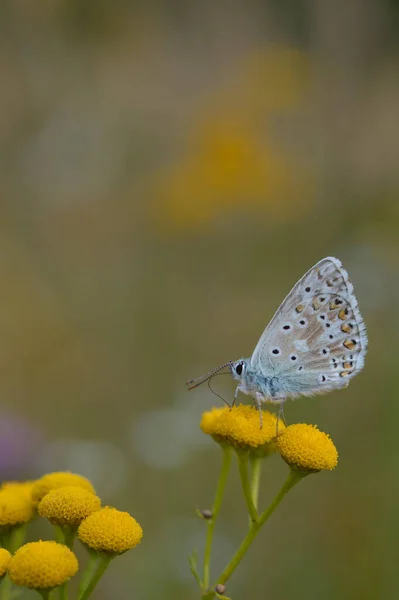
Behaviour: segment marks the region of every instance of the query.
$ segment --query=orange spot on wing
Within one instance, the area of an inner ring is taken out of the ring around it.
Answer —
[[[345,347],[351,350],[356,346],[356,340],[350,339],[349,338],[345,340],[343,344]]]

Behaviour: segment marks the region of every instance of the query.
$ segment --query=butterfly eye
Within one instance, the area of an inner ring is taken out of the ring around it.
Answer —
[[[241,375],[243,368],[243,363],[238,363],[236,367],[236,373],[239,375]]]

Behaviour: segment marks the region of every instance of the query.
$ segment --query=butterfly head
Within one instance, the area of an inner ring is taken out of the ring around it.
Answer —
[[[246,359],[242,358],[238,360],[233,362],[229,364],[230,370],[234,379],[241,382],[244,380],[247,369],[248,371],[249,363],[249,359]]]

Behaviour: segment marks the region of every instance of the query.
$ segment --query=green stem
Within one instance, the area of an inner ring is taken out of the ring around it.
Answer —
[[[253,500],[251,488],[249,481],[248,462],[248,451],[237,451],[237,455],[242,488],[246,502],[251,522],[254,523],[258,521],[258,514]]]
[[[72,529],[72,528],[68,526],[64,526],[63,531],[64,529],[64,544],[69,548],[72,550],[76,534],[76,529]]]
[[[89,555],[89,560],[84,570],[80,581],[78,595],[79,599],[83,593],[88,585],[91,579],[94,575],[96,568],[96,562],[95,557],[96,559],[97,554],[89,550],[88,549]]]
[[[13,555],[17,549],[22,546],[25,540],[27,531],[27,522],[21,525],[14,528],[11,538],[9,550]]]
[[[201,596],[202,600],[213,600],[215,596],[215,591],[216,590],[213,589],[209,590]]]
[[[57,524],[55,527],[56,536],[58,539],[59,543],[65,544],[68,548],[73,549],[74,540],[76,535],[76,530],[66,525],[62,526]],[[68,600],[68,582],[66,582],[58,588],[58,596],[59,600]]]
[[[231,463],[231,455],[232,457],[231,447],[227,445],[222,445],[223,455],[223,459],[213,505],[212,510],[212,517],[207,522],[207,531],[205,548],[204,559],[203,586],[205,590],[208,589],[210,577],[210,563],[214,530],[216,519],[220,510],[223,498],[228,475]]]
[[[66,582],[58,588],[58,596],[59,600],[68,600],[68,582]]]
[[[65,540],[65,537],[63,529],[60,525],[54,525],[54,533],[55,541],[58,543],[64,544]]]
[[[2,534],[1,538],[2,546],[8,550],[12,555],[22,545],[26,537],[27,523],[24,523],[13,527]],[[1,583],[0,590],[0,600],[9,600],[12,595],[12,583],[8,576],[6,575]]]
[[[251,490],[251,494],[254,505],[257,511],[258,506],[259,492],[261,472],[261,468],[263,463],[264,458],[257,456],[250,456],[251,470],[251,484],[250,482]]]
[[[47,590],[42,589],[44,590],[36,590],[42,598],[44,600],[49,600],[52,592],[53,590]]]
[[[27,523],[17,525],[11,528],[3,530],[1,533],[1,545],[5,548],[12,554],[23,544],[26,535],[27,527]]]
[[[79,593],[78,600],[86,600],[90,595],[94,589],[110,563],[113,557],[111,554],[100,553],[95,554],[90,552],[90,557],[89,562],[86,568],[90,571],[90,577],[86,579],[87,582],[85,588]]]
[[[57,542],[65,545],[72,550],[76,534],[76,529],[73,528],[67,525],[61,526],[63,525],[54,525],[55,537]]]
[[[245,555],[261,528],[281,502],[285,496],[305,475],[296,471],[290,471],[289,475],[279,492],[266,510],[260,515],[258,520],[252,523],[251,527],[237,551],[216,582],[224,585],[231,576]]]
[[[0,585],[0,599],[3,600],[8,600],[11,598],[12,584],[12,583],[8,576],[6,575],[3,579]]]

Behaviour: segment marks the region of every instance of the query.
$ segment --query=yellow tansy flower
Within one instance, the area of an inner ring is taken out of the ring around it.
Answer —
[[[81,475],[68,472],[54,472],[43,476],[34,483],[32,489],[32,498],[36,506],[46,494],[52,490],[68,486],[75,486],[83,488],[94,494],[95,494],[94,488],[89,480]]]
[[[8,573],[11,580],[14,584],[25,587],[35,589],[50,589],[59,586],[63,584],[76,574],[79,566],[76,556],[67,546],[51,541],[39,541],[26,544],[17,550],[15,554],[11,559],[8,569]]]
[[[38,513],[43,517],[47,518],[51,523],[62,526],[67,525],[72,528],[77,528],[81,521],[95,511],[101,509],[101,499],[91,492],[81,487],[75,486],[69,486],[52,490],[42,498],[38,506]]]
[[[6,573],[8,569],[9,563],[11,559],[11,554],[6,549],[2,548],[0,548],[0,578],[2,578]]]
[[[200,426],[203,432],[212,436],[216,441],[233,445],[237,448],[248,449],[259,449],[266,446],[269,451],[273,451],[276,434],[277,416],[267,411],[262,411],[263,422],[262,429],[260,425],[259,409],[249,405],[239,405],[231,409],[227,407],[218,408],[214,408],[210,411],[203,413]],[[279,420],[279,431],[283,430],[285,426],[283,422]]]
[[[142,528],[130,514],[110,507],[105,507],[100,510],[93,513],[82,522],[78,529],[78,537],[82,542],[95,551],[113,554],[121,554],[139,544],[142,538],[143,534]]]
[[[32,496],[32,488],[35,481],[7,481],[2,483],[1,490],[11,490],[22,494],[30,500],[31,500]]]
[[[24,495],[12,489],[2,489],[0,492],[0,527],[10,527],[27,522],[33,517],[33,511],[32,502]]]
[[[282,457],[292,469],[305,472],[317,472],[321,470],[332,470],[337,466],[338,460],[338,453],[334,444],[329,435],[319,430],[316,426],[307,424],[295,424],[287,427],[277,438],[277,447]]]

